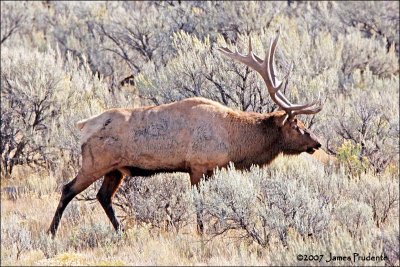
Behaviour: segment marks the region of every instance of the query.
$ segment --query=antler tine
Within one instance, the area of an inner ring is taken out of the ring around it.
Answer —
[[[295,115],[305,114],[309,115],[311,114],[315,114],[321,111],[323,106],[319,106],[319,107],[312,109],[306,109],[302,110],[292,111],[291,116],[292,117],[297,116]]]
[[[316,108],[312,108],[292,111],[292,113],[290,115],[293,117],[297,115],[304,114],[310,115],[311,114],[315,114],[321,111],[323,107],[323,105],[321,99],[319,98],[318,100],[314,101],[313,101],[312,105],[314,105],[318,102],[319,102],[318,106]]]
[[[268,65],[268,70],[269,70],[268,74],[275,88],[276,87],[280,87],[280,83],[278,86],[276,78],[273,64],[274,60],[275,52],[277,43],[279,39],[280,33],[280,26],[277,32],[277,33],[277,34],[273,41],[271,40],[270,44],[269,51],[268,55],[266,57],[266,61]]]
[[[249,36],[249,51],[247,57],[249,57],[253,60],[254,60],[260,65],[262,65],[263,61],[263,60],[253,53],[252,45],[251,36]]]

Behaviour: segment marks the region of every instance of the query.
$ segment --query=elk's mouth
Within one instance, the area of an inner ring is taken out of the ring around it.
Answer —
[[[312,147],[307,148],[306,152],[310,154],[312,154],[321,147],[321,145],[318,141],[317,144],[314,146],[310,146]]]
[[[317,148],[309,147],[306,151],[307,153],[312,154],[319,148]]]

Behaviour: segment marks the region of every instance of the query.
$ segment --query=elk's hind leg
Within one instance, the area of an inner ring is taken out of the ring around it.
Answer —
[[[52,235],[54,237],[56,233],[58,227],[63,213],[65,209],[71,200],[78,194],[84,190],[95,181],[103,175],[101,175],[94,177],[83,175],[81,170],[76,177],[76,178],[67,184],[63,186],[62,193],[58,206],[50,226],[49,231]]]
[[[97,195],[98,200],[102,206],[116,231],[123,230],[121,227],[119,222],[115,215],[114,209],[112,205],[112,198],[123,180],[124,176],[119,170],[115,170],[108,173],[104,176],[104,180],[102,185]]]

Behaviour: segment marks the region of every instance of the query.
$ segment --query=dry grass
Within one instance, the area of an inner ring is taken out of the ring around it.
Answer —
[[[202,237],[196,233],[194,221],[177,233],[153,227],[149,224],[139,224],[132,221],[124,221],[128,231],[124,234],[115,233],[99,203],[95,201],[72,201],[65,212],[56,238],[53,240],[45,233],[49,225],[59,200],[59,188],[52,177],[20,171],[14,179],[6,180],[2,183],[1,222],[1,265],[59,265],[63,266],[78,265],[113,266],[138,265],[336,265],[386,265],[384,261],[343,261],[326,263],[330,252],[337,255],[353,255],[353,253],[379,255],[391,253],[392,260],[386,262],[389,265],[398,265],[398,259],[393,261],[393,254],[399,251],[396,234],[398,230],[398,213],[391,214],[392,218],[379,228],[375,227],[366,228],[367,224],[361,222],[360,228],[350,215],[357,215],[356,211],[343,209],[339,211],[345,214],[348,226],[340,223],[342,219],[332,220],[327,229],[319,237],[304,237],[294,228],[289,229],[286,246],[276,237],[272,237],[267,247],[262,247],[248,238],[239,238],[241,231],[230,231],[226,234],[210,239],[209,234]],[[309,161],[305,166],[305,172],[316,165],[310,156],[294,158],[280,158],[270,168],[274,171],[279,170],[286,171]],[[297,254],[325,255],[322,261],[297,261]],[[13,198],[3,190],[16,185],[27,188],[24,192]],[[358,205],[357,201],[350,199],[354,207],[371,209],[365,203]],[[359,185],[359,181],[349,181],[348,188]],[[387,232],[386,242],[384,238],[376,238]],[[393,247],[390,251],[384,247],[386,243]],[[368,219],[368,211],[362,215]],[[352,233],[349,229],[356,229]],[[380,183],[379,179],[373,182]],[[331,179],[339,179],[335,176]]]
[[[7,245],[2,242],[1,257],[3,265],[91,265],[100,266],[149,265],[222,265],[265,264],[264,259],[257,257],[257,251],[252,251],[247,244],[235,244],[228,240],[215,240],[205,243],[200,236],[189,229],[177,235],[171,233],[153,230],[146,226],[134,226],[126,231],[126,235],[122,236],[115,234],[110,223],[98,203],[79,202],[75,201],[66,212],[54,243],[51,239],[45,237],[45,231],[48,227],[59,199],[59,194],[53,193],[41,197],[41,198],[29,195],[19,198],[15,201],[2,198],[2,234],[12,223],[17,224],[19,230],[24,229],[31,233],[31,237],[20,240],[15,240]],[[16,242],[29,242],[31,247],[23,251],[17,260],[17,246]],[[72,209],[78,209],[80,214],[71,217]],[[96,239],[92,245],[92,236]],[[2,238],[8,238],[4,234]]]

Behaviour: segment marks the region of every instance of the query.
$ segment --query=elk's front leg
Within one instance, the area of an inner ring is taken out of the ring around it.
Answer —
[[[213,171],[198,171],[192,170],[190,173],[190,178],[191,184],[192,186],[196,186],[197,191],[200,193],[200,184],[199,184],[202,178],[204,177],[207,179],[213,175]],[[195,206],[196,206],[196,210],[197,226],[198,233],[202,235],[204,232],[204,227],[202,217],[202,212],[203,206],[201,201],[196,201]]]

